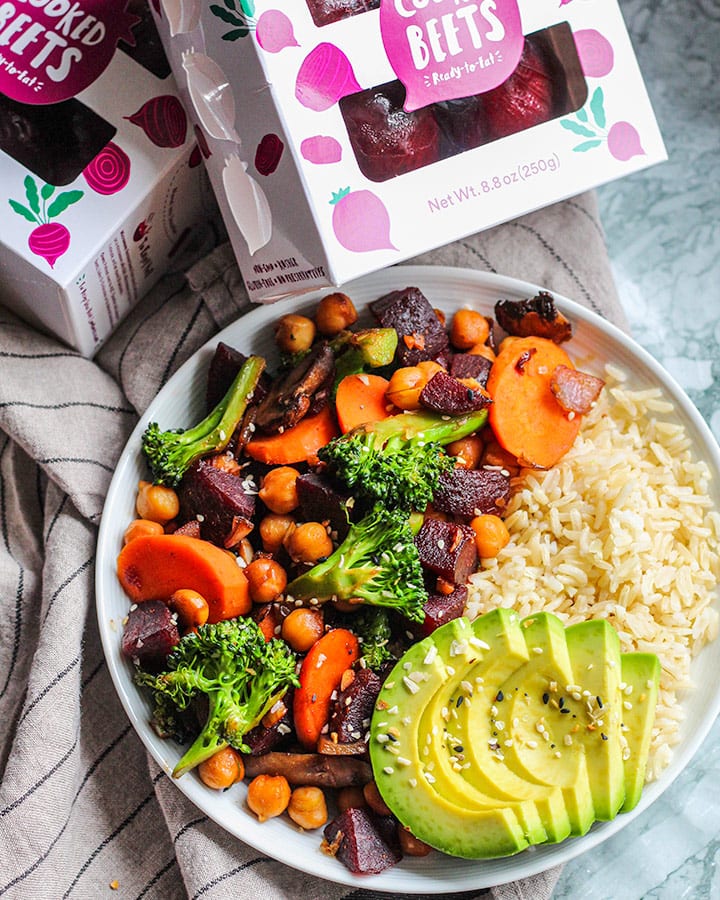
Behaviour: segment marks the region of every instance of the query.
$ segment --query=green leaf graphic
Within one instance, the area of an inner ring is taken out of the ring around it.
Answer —
[[[44,184],[40,192],[43,200],[47,200],[54,192],[56,188],[54,185],[48,184]]]
[[[223,21],[229,24],[243,26],[247,25],[243,17],[234,12],[229,12],[222,7],[215,4],[210,6],[210,8],[214,15],[221,19]]]
[[[577,110],[576,115],[577,119],[583,122],[588,122],[588,117],[587,112],[584,107]]]
[[[15,212],[34,224],[40,223],[40,219],[27,208],[23,205],[11,199],[8,200],[11,207]]]
[[[37,186],[33,178],[29,174],[24,180],[25,191],[28,203],[33,212],[39,215],[40,207],[39,196]]]
[[[254,0],[240,0],[240,6],[244,13],[248,18],[252,18],[255,13],[255,7]]]
[[[605,128],[606,122],[606,117],[604,109],[604,94],[602,88],[598,87],[593,94],[590,104],[590,108],[594,119],[599,128]]]
[[[53,218],[57,216],[70,206],[80,200],[84,195],[82,191],[76,190],[62,193],[57,197],[49,207],[47,211],[48,218]]]
[[[570,131],[581,136],[590,137],[594,137],[596,136],[595,132],[573,120],[563,119],[560,124],[565,128]]]
[[[248,26],[244,26],[230,31],[221,36],[222,40],[229,41],[233,41],[247,36],[250,30]]]
[[[602,140],[598,139],[587,141],[573,148],[573,151],[578,152],[585,152],[602,144]]]

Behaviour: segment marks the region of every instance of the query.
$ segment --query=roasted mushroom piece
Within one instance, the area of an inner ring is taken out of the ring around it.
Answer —
[[[519,301],[503,300],[495,303],[495,313],[498,323],[509,335],[522,337],[535,336],[546,338],[559,344],[572,338],[572,327],[570,322],[555,306],[553,297],[547,291],[540,291],[534,298]]]

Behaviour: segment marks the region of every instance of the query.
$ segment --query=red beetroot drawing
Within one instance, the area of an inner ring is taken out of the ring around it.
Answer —
[[[83,175],[89,187],[97,193],[104,195],[110,195],[118,192],[126,186],[130,178],[131,164],[129,157],[118,145],[111,141],[102,149],[83,171]]]
[[[382,249],[396,249],[390,239],[390,219],[386,208],[381,200],[372,191],[362,190],[352,192],[348,186],[333,193],[330,203],[333,207],[332,222],[334,233],[339,242],[344,248],[353,252],[365,252]]]
[[[259,174],[267,176],[271,174],[277,169],[284,150],[284,145],[279,136],[273,133],[268,133],[263,136],[256,149],[255,158],[255,167]]]
[[[320,43],[310,52],[302,62],[296,79],[295,96],[303,106],[317,112],[324,111],[331,107],[342,97],[360,90],[361,86],[356,79],[350,62],[342,50],[330,43]]]
[[[29,235],[28,246],[33,253],[45,259],[52,269],[59,257],[67,251],[70,245],[70,232],[63,224],[49,221],[58,216],[70,206],[80,200],[84,195],[83,191],[75,190],[60,193],[51,201],[56,189],[54,185],[44,184],[39,190],[35,181],[29,174],[24,181],[27,206],[12,199],[8,201],[13,211],[37,226]]]
[[[148,138],[157,146],[163,148],[173,148],[180,147],[185,141],[187,129],[187,116],[178,98],[173,95],[161,95],[150,99],[132,115],[124,118],[143,129]]]
[[[605,144],[611,155],[620,162],[625,162],[636,156],[645,155],[640,136],[635,126],[624,120],[618,121],[607,128],[607,117],[604,104],[604,93],[601,87],[597,87],[593,93],[588,104],[588,111],[584,107],[575,113],[574,117],[561,120],[561,127],[585,139],[571,149],[575,152],[587,152]]]

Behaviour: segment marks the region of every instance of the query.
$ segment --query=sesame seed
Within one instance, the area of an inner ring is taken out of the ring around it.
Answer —
[[[408,759],[404,757],[400,756],[397,757],[397,762],[398,764],[403,766],[407,766],[411,765],[411,761]]]
[[[504,695],[501,689],[500,691],[498,691],[495,698],[496,702],[502,702],[504,699]]]
[[[543,652],[543,648],[538,646],[532,648],[533,653],[537,655],[541,655]]]
[[[417,785],[417,780],[414,778],[410,778],[408,782],[409,783],[411,787],[415,788]]]
[[[394,768],[391,766],[387,766],[383,768],[383,772],[388,775],[392,775],[394,772]]]
[[[573,742],[573,740],[570,734],[566,734],[563,739],[563,743],[567,746],[572,746]]]
[[[415,694],[419,691],[419,685],[415,682],[406,676],[404,676],[402,680],[404,685],[410,693]]]
[[[430,664],[434,661],[437,656],[438,651],[436,645],[431,644],[425,657],[423,661],[426,666]]]
[[[633,708],[631,702],[626,700],[627,701],[623,701],[623,708],[626,710],[630,710]]]
[[[531,740],[527,741],[527,746],[531,749],[536,749],[538,745],[536,741],[534,740]]]
[[[490,649],[490,645],[484,641],[476,637],[469,638],[469,643],[474,647],[479,649],[488,650]]]

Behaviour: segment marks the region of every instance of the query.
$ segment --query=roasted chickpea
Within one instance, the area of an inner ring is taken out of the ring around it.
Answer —
[[[179,512],[179,500],[175,491],[171,488],[160,485],[156,485],[146,481],[139,481],[136,505],[137,512],[140,518],[164,524],[175,518]]]
[[[297,563],[313,563],[330,555],[333,550],[333,544],[325,526],[318,522],[306,522],[299,525],[289,533],[283,544],[293,561]]]
[[[301,828],[305,830],[311,830],[319,828],[326,824],[328,816],[325,797],[320,787],[310,786],[301,786],[293,789],[287,809],[290,818]]]
[[[230,746],[218,751],[198,766],[198,774],[202,782],[208,787],[219,790],[227,789],[235,783],[242,780],[244,776],[244,766],[241,755]]]
[[[425,376],[417,366],[402,367],[395,370],[392,375],[386,391],[386,399],[398,408],[404,410],[414,410],[420,408],[419,396],[426,383]]]
[[[281,631],[281,636],[295,652],[303,653],[309,650],[316,641],[324,634],[324,616],[320,610],[300,607],[291,611],[283,621]]]
[[[253,602],[259,604],[271,602],[284,592],[287,582],[287,575],[284,568],[276,560],[265,557],[259,557],[246,566],[244,571],[247,578],[250,595]]]
[[[288,314],[280,318],[275,330],[275,341],[280,350],[287,353],[301,352],[310,349],[315,338],[316,326],[312,319],[298,314]]]
[[[478,344],[483,344],[487,341],[489,334],[489,324],[486,317],[476,310],[468,309],[458,309],[453,317],[450,332],[450,342],[457,350],[467,350]]]
[[[446,447],[447,453],[457,458],[457,464],[463,468],[470,469],[474,469],[479,466],[482,456],[484,444],[482,438],[478,435],[474,434],[450,443]]]
[[[319,332],[325,336],[333,336],[353,325],[358,320],[358,313],[351,299],[343,293],[336,292],[323,297],[318,305],[315,317],[315,323]]]
[[[425,360],[418,363],[417,366],[425,377],[426,383],[437,373],[445,370],[441,364],[434,360]]]
[[[391,811],[386,804],[381,795],[374,780],[364,784],[363,791],[365,799],[369,807],[377,814],[383,816],[392,815]]]
[[[423,857],[429,854],[433,850],[430,846],[416,837],[406,828],[398,824],[398,836],[401,852],[405,855],[412,857]]]
[[[134,519],[127,527],[124,533],[123,541],[126,544],[137,537],[153,534],[160,534],[164,533],[163,525],[157,522],[144,519]]]
[[[470,524],[475,534],[476,545],[480,558],[494,558],[506,546],[510,539],[510,535],[506,525],[500,517],[490,514],[483,514],[472,519]]]
[[[172,594],[168,605],[177,615],[179,623],[184,632],[206,624],[209,616],[209,606],[207,600],[194,589],[179,589]]]
[[[295,468],[288,466],[281,466],[270,470],[264,477],[258,495],[271,512],[282,515],[293,511],[299,504],[296,483],[300,473]]]
[[[291,790],[286,778],[282,775],[274,776],[262,774],[255,777],[248,786],[247,797],[247,804],[251,811],[256,814],[260,822],[280,815],[287,809],[291,794]]]
[[[264,551],[270,553],[277,553],[281,548],[288,533],[294,526],[294,519],[288,515],[270,514],[262,519],[259,525],[259,532]]]

